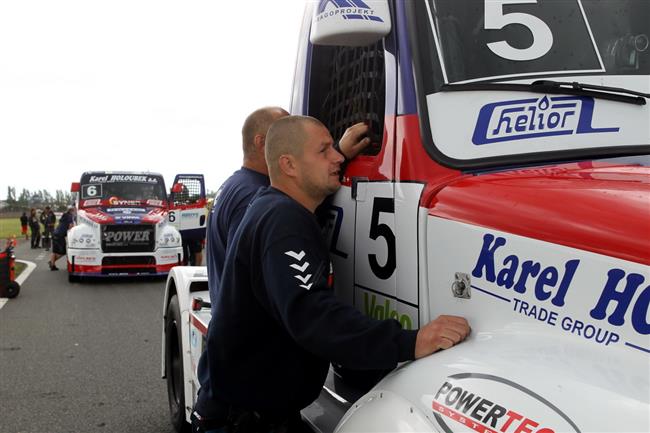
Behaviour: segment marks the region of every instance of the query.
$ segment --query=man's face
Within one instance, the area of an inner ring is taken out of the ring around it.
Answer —
[[[307,138],[302,155],[296,158],[299,169],[299,173],[298,182],[302,189],[313,198],[320,200],[337,191],[340,186],[339,176],[340,172],[340,165],[344,160],[343,156],[333,148],[333,140],[327,129],[322,126],[309,123],[305,125]]]

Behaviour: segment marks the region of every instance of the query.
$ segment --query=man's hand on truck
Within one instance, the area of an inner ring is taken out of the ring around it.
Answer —
[[[419,359],[441,349],[447,349],[463,341],[470,334],[470,327],[466,319],[462,317],[449,315],[442,315],[428,323],[423,327],[419,329],[416,340],[415,353],[415,358]]]

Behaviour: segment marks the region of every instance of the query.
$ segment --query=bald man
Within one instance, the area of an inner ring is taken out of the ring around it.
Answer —
[[[252,198],[259,188],[269,186],[268,170],[265,155],[265,140],[268,130],[273,122],[288,115],[287,111],[279,107],[266,107],[255,110],[247,117],[242,128],[242,145],[244,157],[242,167],[231,175],[218,190],[213,207],[210,213],[207,228],[207,244],[206,248],[209,292],[211,300],[216,299],[226,253],[227,246],[234,235]],[[347,129],[341,138],[339,152],[347,159],[352,159],[371,141],[364,136],[368,131],[368,127],[361,122]]]
[[[208,364],[210,380],[200,391],[196,409],[201,413],[201,395],[208,390],[219,404],[206,425],[195,417],[194,431],[223,431],[239,425],[241,431],[301,431],[300,411],[318,397],[331,361],[352,369],[393,369],[398,362],[412,360],[452,346],[464,340],[470,331],[467,320],[453,316],[441,316],[418,330],[403,330],[397,320],[376,320],[366,316],[353,307],[340,302],[333,294],[333,273],[327,247],[314,213],[320,203],[339,188],[340,166],[344,159],[334,148],[330,133],[317,119],[301,116],[287,116],[273,123],[266,138],[265,154],[270,178],[270,187],[259,190],[248,209],[228,248],[214,314],[209,326],[206,351],[201,359]]]

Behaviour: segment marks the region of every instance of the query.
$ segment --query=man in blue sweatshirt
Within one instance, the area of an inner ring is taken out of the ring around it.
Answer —
[[[271,185],[259,191],[244,216],[228,247],[219,290],[213,302],[215,313],[209,326],[206,352],[200,361],[209,367],[209,382],[202,385],[196,412],[201,413],[201,396],[209,393],[218,404],[212,408],[209,424],[204,424],[195,416],[194,431],[228,431],[237,426],[242,431],[293,431],[301,428],[299,411],[318,397],[331,361],[352,369],[392,369],[400,362],[419,358],[462,342],[470,332],[467,320],[453,316],[440,316],[417,331],[403,330],[397,320],[373,320],[351,306],[343,304],[334,296],[332,270],[327,247],[314,213],[319,204],[340,187],[340,166],[344,159],[334,148],[330,133],[317,119],[301,116],[288,116],[276,121],[268,132],[265,151]]]
[[[216,299],[227,248],[235,233],[253,197],[260,187],[268,187],[270,183],[265,155],[265,140],[268,130],[274,121],[289,115],[287,111],[279,107],[270,106],[257,109],[246,118],[242,128],[242,137],[243,163],[241,168],[233,173],[221,186],[218,191],[208,219],[207,230],[206,262],[208,275],[210,298]],[[369,144],[370,140],[365,135],[368,131],[368,126],[363,123],[357,123],[346,130],[339,142],[338,150],[346,160],[352,159]]]

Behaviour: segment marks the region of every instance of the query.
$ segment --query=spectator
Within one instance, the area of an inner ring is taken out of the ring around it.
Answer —
[[[27,231],[28,226],[29,222],[29,218],[26,213],[27,212],[23,212],[20,218],[21,228],[21,234],[25,236],[25,240],[29,239]]]
[[[40,242],[41,238],[39,217],[37,215],[36,211],[33,207],[30,211],[29,222],[31,233],[31,249],[40,248]]]
[[[47,251],[49,250],[51,242],[52,234],[54,230],[56,221],[56,217],[50,207],[51,206],[46,206],[44,212],[41,214],[40,221],[43,226],[42,247]]]

